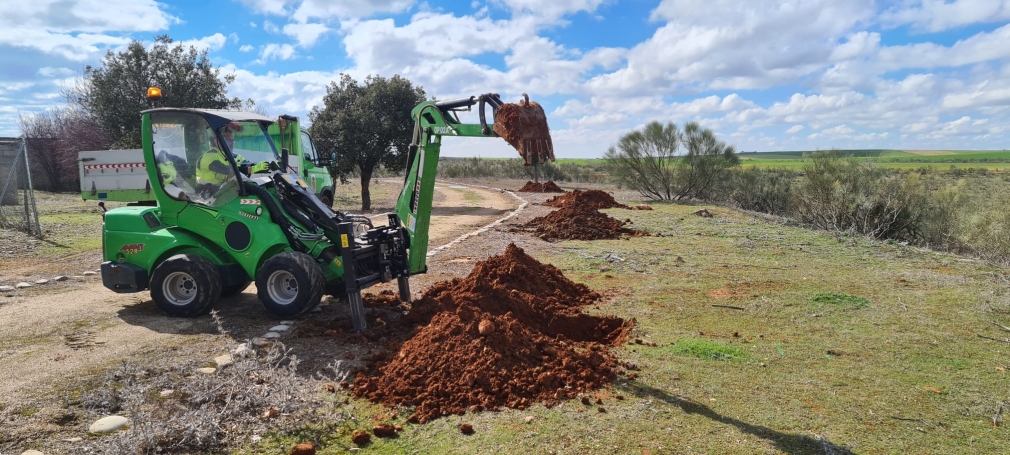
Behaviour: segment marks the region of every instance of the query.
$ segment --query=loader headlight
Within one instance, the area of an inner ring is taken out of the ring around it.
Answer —
[[[353,226],[353,229],[355,237],[361,237],[365,235],[367,231],[368,227],[364,224],[362,223],[358,223]]]
[[[263,208],[260,206],[255,209],[255,214],[258,216],[262,215],[263,211]]]

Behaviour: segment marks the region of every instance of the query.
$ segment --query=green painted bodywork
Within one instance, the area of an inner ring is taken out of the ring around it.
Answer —
[[[152,192],[140,189],[120,189],[118,190],[106,190],[93,194],[89,191],[82,191],[81,195],[83,200],[109,201],[128,202],[143,202],[148,201],[152,202],[155,200]]]
[[[415,138],[415,144],[419,144],[417,154],[409,165],[405,183],[396,205],[396,212],[405,225],[410,235],[411,243],[409,251],[409,270],[411,274],[422,273],[427,270],[426,260],[429,238],[429,231],[436,174],[442,137],[447,136],[472,137],[497,137],[490,129],[493,124],[489,124],[489,134],[484,134],[482,126],[478,124],[463,124],[444,114],[431,100],[420,104],[413,109],[411,114],[420,137]]]
[[[220,266],[234,264],[241,266],[250,279],[254,279],[257,271],[265,260],[279,253],[293,250],[278,224],[271,221],[269,211],[264,208],[258,216],[255,209],[263,206],[255,195],[242,195],[219,207],[209,207],[171,198],[160,184],[152,184],[152,193],[158,205],[154,207],[126,207],[109,210],[105,215],[103,230],[103,260],[131,264],[143,268],[150,276],[156,266],[169,257],[180,253],[195,253]],[[145,164],[152,182],[159,182],[156,167],[151,128],[151,114],[145,113],[142,117],[142,137]],[[239,250],[232,249],[224,237],[225,227],[231,223],[241,223],[249,229],[251,241],[246,248]],[[320,265],[328,282],[340,279],[344,270],[338,260]],[[317,258],[322,250],[332,246],[331,242],[324,238],[317,241],[304,242],[310,255]]]

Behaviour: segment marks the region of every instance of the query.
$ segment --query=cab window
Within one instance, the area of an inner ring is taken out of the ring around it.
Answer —
[[[238,182],[227,154],[229,149],[221,143],[222,137],[226,144],[243,125],[229,124],[216,133],[201,116],[189,113],[167,112],[151,113],[152,144],[159,177],[158,182],[169,196],[175,199],[213,207],[219,207],[238,197]]]
[[[310,137],[307,132],[303,131],[301,133],[301,143],[304,155],[304,160],[315,163],[317,159],[317,155],[313,144]]]

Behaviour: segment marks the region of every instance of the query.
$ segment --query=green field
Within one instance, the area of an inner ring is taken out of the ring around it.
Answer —
[[[902,150],[873,149],[869,150],[837,150],[844,156],[876,163],[884,167],[900,169],[934,168],[939,169],[959,168],[963,169],[970,168],[996,170],[1010,169],[1010,151],[950,150]],[[755,167],[799,170],[803,168],[804,159],[815,151],[786,151],[784,152],[748,152],[739,154],[742,167]]]

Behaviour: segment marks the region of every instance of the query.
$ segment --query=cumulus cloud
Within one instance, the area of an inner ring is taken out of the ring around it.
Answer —
[[[1010,19],[1010,0],[922,0],[918,1],[905,2],[887,9],[881,16],[881,22],[892,27],[910,23],[914,29],[923,32],[937,32],[972,24],[997,22]]]
[[[256,64],[263,64],[270,60],[288,60],[294,57],[296,53],[294,46],[287,44],[270,43],[262,47],[259,55],[259,59],[253,62]]]
[[[216,33],[213,35],[197,39],[180,41],[180,44],[187,48],[191,46],[196,48],[199,50],[209,50],[214,51],[223,48],[229,38],[220,33]]]
[[[322,35],[330,31],[330,28],[323,24],[319,23],[290,23],[283,27],[284,34],[292,37],[297,41],[299,46],[305,48],[311,48]]]

